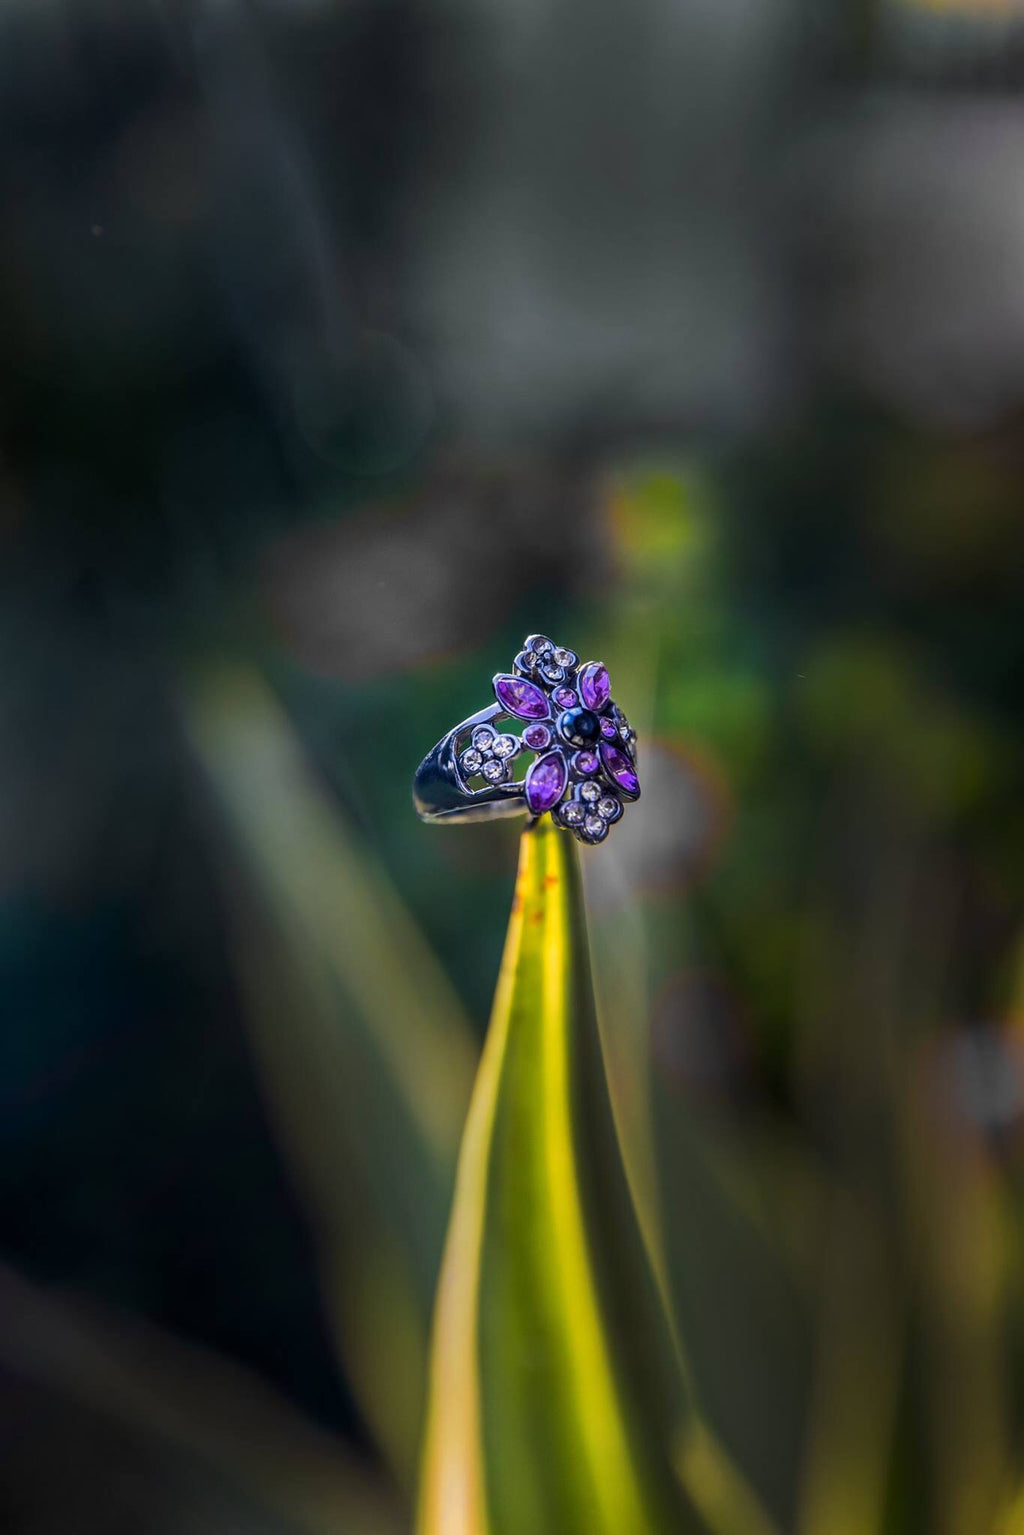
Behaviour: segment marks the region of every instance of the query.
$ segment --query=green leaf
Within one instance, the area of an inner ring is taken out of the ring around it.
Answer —
[[[18,1423],[20,1468],[26,1477],[53,1476],[45,1507],[64,1510],[66,1529],[112,1527],[89,1498],[107,1489],[116,1528],[258,1531],[262,1535],[399,1535],[405,1525],[400,1498],[384,1477],[357,1458],[345,1442],[317,1426],[247,1367],[145,1321],[102,1306],[82,1295],[41,1287],[0,1263],[0,1375],[5,1413]],[[102,1477],[94,1480],[88,1465],[69,1474],[81,1451],[76,1433],[102,1463]],[[5,1500],[17,1483],[5,1475]],[[23,1402],[28,1409],[22,1422],[17,1410]]]
[[[654,1092],[656,1148],[663,1189],[666,1289],[695,1404],[704,1425],[762,1510],[781,1530],[794,1528],[809,1414],[812,1339],[809,1303],[788,1261],[780,1233],[768,1229],[759,1208],[762,1203],[781,1219],[781,1192],[772,1203],[768,1196],[786,1180],[791,1193],[796,1175],[789,1164],[777,1170],[771,1164],[778,1151],[765,1130],[748,1124],[745,1140],[738,1136],[730,1143],[728,1127],[683,1098],[670,1096],[661,1085]],[[717,1525],[727,1535],[760,1528],[758,1521],[732,1518]],[[753,1161],[760,1158],[759,1174],[768,1193],[759,1193]]]
[[[546,821],[523,835],[518,882],[491,1024],[461,1149],[454,1202],[438,1294],[418,1523],[418,1535],[657,1535],[702,1528],[672,1473],[669,1456],[684,1413],[677,1375],[628,1193],[613,1124],[596,1022],[575,843]]]
[[[257,671],[226,662],[194,676],[184,699],[189,737],[219,813],[224,908],[252,1046],[274,1124],[289,1159],[317,1241],[325,1302],[347,1377],[393,1472],[411,1490],[420,1443],[431,1309],[460,1137],[476,1059],[475,1041],[452,987],[384,872],[317,778],[284,712]]]

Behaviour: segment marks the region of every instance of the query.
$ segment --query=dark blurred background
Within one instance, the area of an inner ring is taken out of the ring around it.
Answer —
[[[604,659],[642,738],[645,799],[586,867],[604,971],[606,1043],[637,1162],[656,1186],[707,1413],[778,1531],[1022,1530],[1024,963],[1024,624],[1024,10],[1010,0],[587,0],[1,0],[0,9],[0,1395],[0,1528],[13,1534],[405,1529],[414,1472],[426,1328],[462,1113],[500,953],[515,856],[515,827],[440,834],[414,820],[408,792],[415,763],[447,726],[479,706],[529,629]]]

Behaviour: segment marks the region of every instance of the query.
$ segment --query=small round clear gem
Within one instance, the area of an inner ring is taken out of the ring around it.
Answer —
[[[550,684],[558,683],[563,681],[565,677],[565,672],[563,668],[552,661],[546,660],[541,660],[540,667],[541,674]]]
[[[471,774],[479,771],[483,760],[480,752],[474,748],[469,748],[462,754],[461,761],[461,765],[464,771]]]
[[[482,726],[475,728],[472,734],[473,745],[478,748],[490,748],[491,745],[493,732],[487,727]]]
[[[484,762],[481,771],[483,776],[490,782],[495,783],[501,781],[505,775],[505,764],[494,757]]]
[[[591,803],[597,801],[601,795],[601,791],[598,785],[591,781],[583,783],[580,792],[583,799]]]
[[[607,832],[607,822],[598,815],[590,814],[585,817],[584,823],[584,829],[588,836],[597,840],[603,839]]]
[[[616,816],[619,807],[617,800],[610,796],[606,796],[601,798],[597,805],[597,810],[600,815],[606,819],[610,819]]]
[[[632,733],[631,728],[624,720],[619,727],[619,735],[623,742],[629,743]]]
[[[570,801],[561,808],[560,815],[562,820],[569,825],[578,825],[582,823],[584,818],[584,811],[582,806],[574,801]]]
[[[523,668],[530,671],[536,667],[538,660],[536,653],[528,650],[522,653],[520,657],[520,662]]]
[[[538,636],[533,639],[531,647],[539,656],[545,656],[551,653],[554,648],[553,643],[545,637]]]
[[[495,756],[500,759],[505,759],[514,756],[518,748],[518,740],[512,735],[500,735],[494,740],[492,749]]]
[[[556,648],[554,652],[554,659],[556,664],[564,668],[572,666],[576,658],[572,652],[562,648]]]

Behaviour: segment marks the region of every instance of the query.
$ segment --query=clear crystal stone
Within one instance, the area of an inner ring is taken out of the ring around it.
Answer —
[[[520,663],[525,670],[532,670],[536,667],[538,660],[536,653],[531,650],[529,650],[522,653],[520,657]]]
[[[600,815],[606,819],[610,819],[616,816],[618,809],[618,801],[609,795],[601,798],[597,805],[597,810]]]
[[[563,668],[552,661],[542,660],[540,667],[541,674],[549,683],[559,683],[565,680],[565,672]]]
[[[560,812],[562,820],[569,825],[577,825],[582,823],[584,816],[583,807],[576,802],[572,801],[565,805]]]
[[[504,759],[512,757],[516,752],[519,744],[516,738],[510,735],[500,735],[494,740],[492,748],[494,754],[497,758]]]
[[[553,643],[545,637],[541,636],[537,636],[533,640],[530,648],[541,656],[548,655],[554,648]]]
[[[584,829],[588,836],[597,840],[603,839],[607,832],[607,822],[598,815],[591,814],[586,816],[584,823]]]
[[[573,652],[563,648],[556,648],[554,652],[554,661],[561,667],[566,668],[572,666],[576,658]]]
[[[483,726],[478,726],[473,730],[472,737],[473,745],[478,748],[490,748],[493,733],[489,727]]]
[[[622,741],[628,744],[632,735],[631,727],[624,721],[619,725],[619,734]]]
[[[592,781],[588,781],[583,784],[580,792],[583,799],[592,803],[600,798],[601,791],[598,785]]]
[[[480,752],[473,748],[469,748],[462,754],[461,761],[461,765],[464,771],[469,774],[475,773],[479,771],[483,760]]]
[[[494,757],[484,762],[481,770],[484,777],[490,782],[495,783],[500,781],[504,778],[506,769],[504,763]]]

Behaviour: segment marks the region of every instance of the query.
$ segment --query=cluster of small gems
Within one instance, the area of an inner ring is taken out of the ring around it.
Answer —
[[[556,685],[564,682],[570,670],[576,666],[578,658],[572,650],[557,646],[544,636],[536,635],[528,637],[514,665],[518,673],[535,678],[547,685]]]
[[[471,738],[472,744],[463,750],[459,758],[461,770],[466,778],[481,777],[489,784],[494,785],[508,781],[511,776],[511,762],[521,749],[521,741],[513,735],[495,731],[492,727],[484,725],[474,728]]]
[[[558,819],[586,841],[597,842],[604,839],[610,826],[621,817],[623,806],[618,797],[602,790],[594,782],[586,782],[579,788],[578,796],[567,800],[559,807]]]
[[[576,653],[541,635],[530,635],[515,660],[512,671],[494,677],[495,696],[504,715],[525,724],[521,738],[497,734],[488,726],[477,728],[459,760],[466,776],[478,775],[493,783],[508,781],[512,757],[523,747],[537,754],[523,781],[523,795],[533,816],[551,812],[556,822],[588,844],[602,841],[623,812],[624,802],[637,799],[641,791],[636,771],[636,735],[611,697],[608,670],[601,662],[581,663]]]

